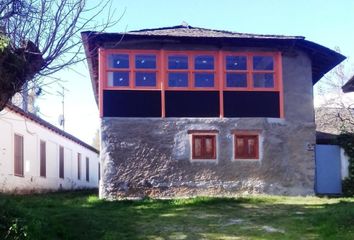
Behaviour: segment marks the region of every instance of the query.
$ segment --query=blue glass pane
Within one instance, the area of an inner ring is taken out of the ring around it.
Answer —
[[[156,56],[154,55],[136,55],[135,58],[135,67],[138,69],[155,69],[156,67]]]
[[[214,74],[212,73],[195,73],[195,87],[214,87]]]
[[[226,86],[229,87],[247,87],[247,75],[245,74],[231,73],[227,73],[226,76]]]
[[[229,70],[247,70],[247,60],[246,56],[226,56],[226,69]]]
[[[108,56],[108,66],[111,68],[129,68],[129,55],[127,54],[112,54]]]
[[[272,73],[256,73],[258,74],[253,74],[253,77],[254,87],[267,88],[273,88],[274,86],[274,78]]]
[[[188,57],[186,56],[169,56],[168,59],[168,69],[188,69]]]
[[[272,56],[254,56],[253,59],[253,69],[256,70],[272,70],[274,69],[274,65],[273,58]]]
[[[108,86],[129,86],[129,72],[125,72],[121,71],[123,72],[109,72],[108,75]]]
[[[195,69],[214,69],[214,58],[215,57],[206,55],[202,55],[200,56],[196,56],[195,59]]]
[[[169,73],[168,76],[168,86],[171,87],[188,87],[188,73]]]
[[[135,85],[138,86],[156,86],[156,74],[154,71],[153,73],[149,72],[136,72],[135,77]]]

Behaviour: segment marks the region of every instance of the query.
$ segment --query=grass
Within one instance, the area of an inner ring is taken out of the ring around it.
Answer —
[[[111,202],[100,200],[93,192],[70,192],[68,193],[55,193],[43,195],[20,196],[0,195],[0,239],[120,239],[152,239],[156,240],[169,239],[284,239],[354,239],[354,198],[285,197],[261,196],[256,196],[233,198],[212,198],[202,197],[190,199],[162,200],[121,201]]]

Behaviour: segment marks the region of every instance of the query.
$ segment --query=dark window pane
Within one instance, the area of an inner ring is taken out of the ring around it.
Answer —
[[[195,73],[195,87],[214,87],[214,74],[212,73]]]
[[[254,87],[267,88],[273,88],[274,86],[274,78],[272,73],[256,73],[258,74],[253,74],[253,77]]]
[[[135,79],[135,85],[138,86],[156,86],[156,74],[154,71],[153,73],[149,72],[136,72]]]
[[[188,87],[188,73],[186,73],[182,72],[184,73],[169,73],[168,76],[168,86],[171,87]]]
[[[188,69],[188,57],[186,56],[169,56],[168,59],[168,69]]]
[[[135,67],[138,69],[156,69],[156,56],[154,55],[136,55],[135,58]]]
[[[202,55],[200,56],[196,56],[195,59],[195,69],[214,69],[214,58],[215,57],[206,55]]]
[[[247,70],[247,60],[246,56],[226,56],[226,69],[229,70]]]
[[[229,73],[227,73],[226,76],[226,86],[229,87],[247,87],[247,74]]]
[[[129,86],[129,72],[109,72],[108,75],[108,86],[112,87],[113,86]]]
[[[254,56],[253,59],[253,69],[256,70],[273,70],[274,68],[273,57],[271,56]]]
[[[127,54],[112,54],[108,56],[108,66],[111,68],[129,68],[129,55]]]

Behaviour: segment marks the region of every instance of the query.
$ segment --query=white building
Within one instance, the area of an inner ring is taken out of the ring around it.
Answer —
[[[4,110],[0,112],[0,192],[31,192],[64,189],[97,188],[99,179],[99,172],[98,151],[91,146],[83,142],[71,135],[50,124],[33,114],[25,112],[16,106],[8,105]]]

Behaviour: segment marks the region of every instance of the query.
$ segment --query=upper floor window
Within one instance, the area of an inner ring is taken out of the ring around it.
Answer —
[[[108,87],[131,88],[158,88],[158,69],[157,67],[158,63],[157,54],[148,52],[136,53],[126,52],[128,53],[109,54],[107,60],[108,60],[107,85]]]
[[[275,55],[270,53],[265,53],[261,54],[253,53],[242,54],[232,53],[227,53],[224,58],[225,64],[224,63],[225,73],[225,81],[224,85],[226,90],[230,89],[237,90],[253,90],[257,91],[268,90],[272,90],[276,87],[275,76],[276,73],[275,68]]]
[[[206,89],[214,89],[217,85],[215,79],[215,66],[216,58],[214,54],[200,54],[198,52],[194,53],[189,53],[185,54],[177,53],[167,53],[167,89],[178,89],[182,90],[191,89],[199,90]]]

